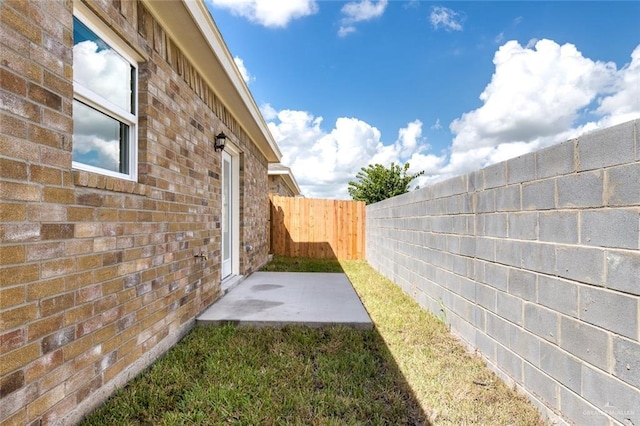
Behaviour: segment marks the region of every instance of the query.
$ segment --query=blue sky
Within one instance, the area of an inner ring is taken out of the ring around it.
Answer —
[[[410,163],[412,171],[426,171],[417,183],[422,186],[558,143],[584,133],[640,117],[640,2],[512,1],[457,1],[431,2],[423,1],[205,0],[283,155],[282,162],[291,168],[306,197],[348,199],[347,186],[361,168],[371,164]]]

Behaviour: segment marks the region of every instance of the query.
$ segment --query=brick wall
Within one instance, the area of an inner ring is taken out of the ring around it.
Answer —
[[[420,304],[449,323],[453,332],[479,353],[503,379],[520,387],[550,418],[559,412],[566,420],[580,424],[640,424],[640,155],[639,120],[635,120],[403,195],[367,207],[367,261],[399,285]]]
[[[282,175],[269,175],[268,178],[269,186],[269,190],[270,194],[274,194],[275,195],[292,197],[296,195],[289,187],[285,182]]]
[[[268,204],[267,161],[239,125],[158,23],[138,1],[91,2],[86,5],[124,41],[148,57],[139,67],[139,174],[138,183],[72,169],[73,29],[73,1],[1,2],[0,89],[1,126],[0,159],[0,424],[72,424],[172,345],[194,324],[194,317],[220,295],[220,178],[221,154],[212,149],[213,136],[222,129],[240,152],[240,274],[248,274],[267,261]],[[208,260],[193,258],[201,252],[209,254]]]

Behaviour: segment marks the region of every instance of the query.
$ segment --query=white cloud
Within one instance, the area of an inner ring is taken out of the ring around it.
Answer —
[[[355,24],[359,22],[371,20],[379,17],[383,15],[388,3],[388,0],[361,0],[356,2],[349,2],[342,7],[341,12],[343,16],[338,33],[340,37],[344,37],[347,35],[356,31]]]
[[[119,157],[120,149],[118,140],[105,140],[92,135],[74,135],[74,145],[73,149],[74,157],[81,159],[83,163],[109,170],[115,171],[119,171]]]
[[[372,125],[356,118],[340,117],[330,131],[322,130],[323,119],[305,111],[276,110],[270,105],[263,105],[262,111],[283,154],[282,162],[291,167],[305,195],[311,197],[348,199],[348,181],[353,180],[361,167],[376,163],[385,165],[410,163],[410,174],[425,170],[425,175],[414,181],[420,186],[472,171],[576,137],[587,132],[640,118],[640,44],[632,53],[630,62],[617,71],[615,64],[586,59],[572,44],[560,45],[550,40],[539,40],[529,47],[523,47],[513,40],[506,43],[494,54],[495,70],[491,80],[479,96],[483,104],[475,110],[464,113],[449,125],[454,138],[446,153],[438,155],[431,152],[429,144],[422,133],[423,123],[419,120],[412,121],[398,131],[397,139],[392,143],[384,143],[380,131]],[[431,129],[438,129],[438,121]]]
[[[218,7],[228,10],[233,14],[247,18],[250,21],[266,27],[275,28],[281,28],[285,27],[293,20],[315,14],[319,10],[315,0],[288,0],[284,1],[280,0],[206,0],[214,7]]]
[[[79,161],[86,164],[114,171],[118,171],[120,152],[120,145],[119,136],[120,126],[118,122],[107,116],[79,102],[74,101],[73,106],[74,125],[73,142],[73,155],[74,161]]]
[[[397,139],[393,144],[383,145],[380,130],[363,121],[355,118],[342,117],[337,119],[333,128],[328,133],[321,128],[323,117],[314,117],[310,112],[285,110],[278,112],[274,118],[272,106],[263,106],[263,111],[267,111],[271,119],[268,125],[283,154],[281,162],[291,168],[304,194],[309,197],[328,198],[349,198],[347,190],[349,180],[353,180],[360,169],[370,164],[379,163],[388,167],[391,162],[402,164],[409,160],[412,173],[423,169],[430,173],[436,173],[446,160],[444,155],[439,157],[432,154],[425,154],[429,147],[422,135],[422,123],[418,120],[408,123],[406,127],[399,130]]]
[[[438,29],[442,28],[448,31],[462,31],[463,28],[462,24],[464,20],[464,16],[460,13],[448,8],[441,6],[433,6],[430,15],[430,21],[434,29]]]
[[[340,26],[339,31],[338,29],[338,34],[340,37],[344,37],[348,35],[349,34],[356,32],[356,30],[355,26],[349,25],[345,26]]]
[[[239,70],[244,81],[248,84],[256,79],[253,77],[248,71],[244,63],[243,59],[237,56],[234,56],[234,61]]]
[[[483,104],[480,108],[466,113],[451,123],[450,128],[455,135],[452,145],[452,158],[447,171],[451,173],[461,173],[471,170],[470,166],[476,163],[474,168],[495,162],[558,142],[571,135],[572,127],[580,115],[587,107],[610,89],[617,76],[614,64],[595,61],[584,57],[572,44],[559,45],[552,40],[539,40],[530,48],[521,46],[515,41],[509,41],[499,48],[494,57],[495,70],[491,81],[480,95]],[[474,160],[470,163],[461,159],[465,154]],[[481,159],[477,158],[480,152],[484,153]],[[487,150],[478,151],[479,148],[492,148]]]
[[[261,115],[262,114],[264,118],[264,119],[268,121],[273,120],[277,118],[278,113],[269,103],[265,103],[260,106]]]
[[[74,79],[85,87],[102,96],[125,110],[130,109],[131,96],[129,80],[130,80],[130,64],[126,61],[120,55],[110,48],[102,48],[96,41],[86,40],[73,45]]]
[[[384,0],[373,1],[369,0],[362,0],[358,2],[350,2],[343,6],[341,10],[347,20],[351,22],[357,22],[369,20],[379,17],[383,14],[388,2]]]
[[[607,127],[625,122],[638,117],[640,114],[640,45],[638,45],[631,54],[632,61],[619,71],[617,80],[613,84],[613,92],[610,96],[603,98],[597,110],[604,118],[598,127]]]

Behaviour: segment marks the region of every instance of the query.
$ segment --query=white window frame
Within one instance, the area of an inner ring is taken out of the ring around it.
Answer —
[[[113,103],[77,82],[73,80],[74,99],[108,116],[129,126],[129,135],[128,153],[129,173],[122,173],[109,170],[79,162],[71,161],[74,169],[82,170],[133,181],[137,181],[138,175],[138,142],[137,138],[138,128],[138,95],[139,81],[138,62],[143,60],[137,53],[123,42],[98,18],[79,2],[74,2],[74,16],[99,37],[112,49],[124,58],[134,68],[135,90],[133,94],[134,111],[131,112]]]

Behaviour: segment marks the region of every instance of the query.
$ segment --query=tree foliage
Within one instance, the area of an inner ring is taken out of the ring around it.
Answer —
[[[402,166],[392,163],[388,169],[380,164],[371,164],[366,167],[362,167],[356,176],[357,181],[349,181],[348,191],[353,200],[360,201],[364,201],[367,205],[408,192],[410,184],[413,180],[422,175],[424,171],[413,174],[408,174],[409,162]]]

